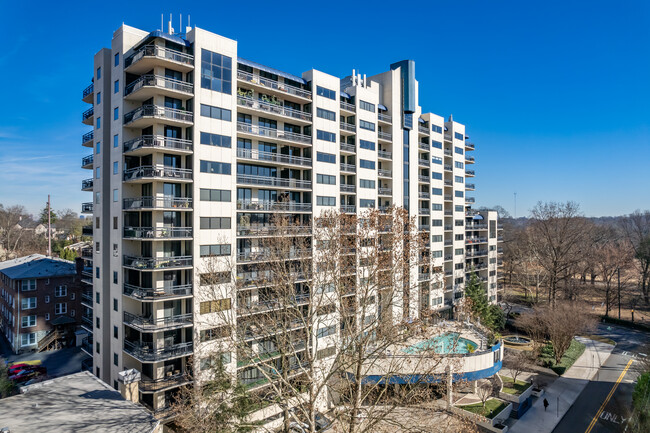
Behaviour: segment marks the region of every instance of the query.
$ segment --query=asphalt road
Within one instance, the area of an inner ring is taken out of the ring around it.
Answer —
[[[635,368],[635,360],[644,358],[643,354],[650,356],[650,334],[612,325],[600,324],[596,333],[613,339],[617,344],[612,353],[599,370],[593,380],[589,382],[573,405],[553,431],[553,433],[606,433],[623,432],[625,428],[625,421],[629,414],[631,405],[633,388],[638,374]]]

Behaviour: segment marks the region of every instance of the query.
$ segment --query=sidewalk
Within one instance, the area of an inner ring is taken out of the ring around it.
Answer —
[[[608,344],[580,337],[576,339],[587,346],[584,352],[576,361],[572,367],[568,369],[566,373],[545,390],[545,394],[536,401],[523,417],[514,423],[508,432],[517,433],[550,433],[560,421],[573,404],[589,381],[593,378],[602,364],[606,361],[614,347]],[[543,401],[545,397],[550,404],[546,414],[544,410]]]

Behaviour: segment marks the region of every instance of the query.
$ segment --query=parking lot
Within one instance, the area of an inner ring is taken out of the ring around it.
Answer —
[[[40,360],[43,366],[47,367],[48,377],[57,377],[81,371],[81,361],[88,356],[83,353],[79,347],[67,348],[54,351],[35,353],[29,353],[18,355],[12,353],[6,341],[0,337],[0,357],[6,360],[10,363],[36,360]]]

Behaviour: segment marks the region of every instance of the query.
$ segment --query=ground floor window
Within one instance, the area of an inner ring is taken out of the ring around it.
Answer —
[[[36,344],[36,333],[25,333],[21,334],[21,346],[28,346]]]

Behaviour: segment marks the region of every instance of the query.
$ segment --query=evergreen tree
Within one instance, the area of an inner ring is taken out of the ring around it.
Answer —
[[[471,315],[475,318],[480,319],[481,323],[493,332],[501,330],[505,325],[505,316],[500,307],[489,303],[486,291],[483,284],[475,272],[472,272],[465,288],[465,296],[470,308]]]
[[[43,209],[40,214],[39,218],[39,222],[42,224],[47,225],[48,221],[48,209],[47,202],[45,206]],[[51,224],[54,224],[57,220],[58,218],[55,212],[50,208],[50,220]]]
[[[77,252],[68,248],[63,248],[63,249],[60,253],[60,258],[65,260],[74,261],[77,256]]]

